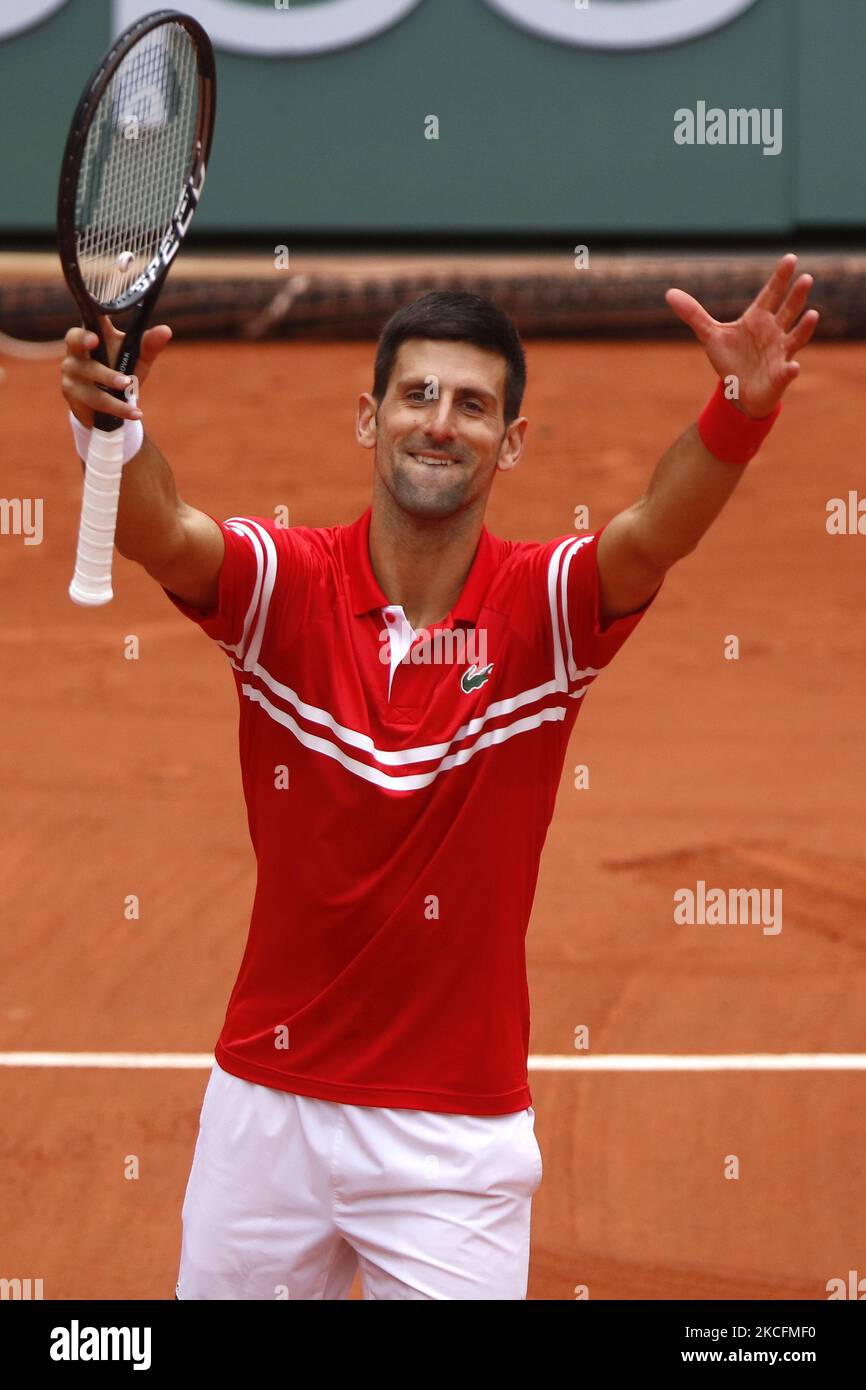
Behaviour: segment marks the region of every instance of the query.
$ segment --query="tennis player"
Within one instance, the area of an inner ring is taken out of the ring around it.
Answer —
[[[177,1296],[181,1299],[345,1299],[358,1269],[367,1299],[521,1300],[527,1295],[531,1200],[543,1176],[527,1073],[529,1011],[524,944],[542,851],[571,731],[590,688],[653,603],[668,569],[691,552],[728,500],[774,420],[819,316],[804,309],[812,282],[787,255],[741,319],[722,325],[680,289],[668,291],[669,306],[694,330],[720,380],[711,400],[660,460],[643,495],[594,533],[519,543],[492,536],[483,520],[494,478],[519,463],[525,443],[525,358],[515,326],[493,303],[467,292],[433,292],[397,311],[381,332],[371,390],[358,401],[357,438],[374,463],[370,506],[350,525],[282,528],[265,516],[212,517],[180,499],[169,465],[142,427],[140,408],[101,393],[117,376],[89,356],[96,341],[81,328],[69,331],[62,385],[84,453],[95,407],[124,417],[127,440],[116,542],[222,650],[233,672],[239,700],[241,769],[258,877],[248,939],[215,1053],[186,1194]],[[147,332],[140,360],[141,383],[171,336],[165,324]]]

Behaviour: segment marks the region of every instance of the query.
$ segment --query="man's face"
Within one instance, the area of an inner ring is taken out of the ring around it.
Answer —
[[[527,420],[518,418],[506,429],[504,421],[505,360],[501,356],[466,343],[411,338],[400,345],[385,397],[377,410],[373,397],[366,393],[360,400],[357,437],[364,447],[374,448],[377,483],[384,486],[401,509],[417,517],[448,517],[463,510],[481,497],[483,506],[498,468],[514,467],[520,454]]]

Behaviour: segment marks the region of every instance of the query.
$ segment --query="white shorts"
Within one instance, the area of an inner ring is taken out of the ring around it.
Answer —
[[[183,1207],[183,1234],[177,1295],[180,1300],[346,1299],[359,1268],[364,1299],[522,1300],[527,1296],[531,1199],[541,1182],[542,1166],[532,1107],[506,1115],[478,1116],[333,1103],[247,1082],[224,1071],[215,1062],[205,1094],[197,1143]]]

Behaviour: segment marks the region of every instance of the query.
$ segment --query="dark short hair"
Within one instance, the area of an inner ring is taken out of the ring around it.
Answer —
[[[485,297],[464,290],[435,290],[397,310],[383,327],[377,346],[372,393],[378,404],[384,399],[400,344],[409,339],[421,339],[468,342],[480,348],[497,353],[504,358],[507,365],[504,406],[504,416],[506,425],[518,416],[526,384],[526,366],[523,348],[516,327],[502,309]]]

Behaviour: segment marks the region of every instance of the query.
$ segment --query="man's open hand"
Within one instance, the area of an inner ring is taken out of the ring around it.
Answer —
[[[734,403],[746,415],[759,418],[769,415],[787,388],[801,371],[795,356],[812,338],[819,319],[818,310],[803,311],[814,281],[811,275],[803,274],[792,283],[797,260],[797,255],[788,254],[783,257],[755,300],[735,322],[721,323],[713,319],[697,300],[682,290],[673,288],[666,292],[666,301],[679,318],[692,329],[720,378],[737,377],[739,394]]]

